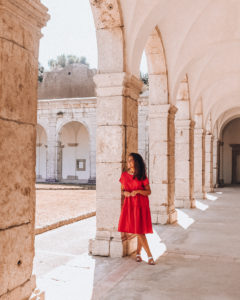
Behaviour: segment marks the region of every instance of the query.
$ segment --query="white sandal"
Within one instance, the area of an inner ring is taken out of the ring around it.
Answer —
[[[148,257],[148,264],[151,265],[155,265],[155,263],[153,259],[153,257]]]
[[[142,259],[140,254],[136,254],[136,260],[137,262],[141,262],[142,260]]]

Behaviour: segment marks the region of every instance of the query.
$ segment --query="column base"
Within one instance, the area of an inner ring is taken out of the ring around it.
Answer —
[[[205,193],[201,192],[198,192],[194,193],[195,200],[196,199],[202,200],[206,199],[206,197]]]
[[[177,222],[177,211],[174,209],[169,212],[169,210],[168,206],[160,206],[160,210],[156,210],[152,209],[151,214],[152,223],[155,224],[161,224],[163,225],[168,224],[172,224],[176,222]]]
[[[177,198],[179,199],[175,199],[175,207],[178,208],[196,208],[196,201],[193,197],[193,199],[185,198]]]
[[[214,188],[212,187],[205,187],[206,194],[207,193],[213,193],[214,192]]]
[[[137,239],[136,235],[132,234],[126,234],[123,238],[121,233],[119,232],[115,232],[110,234],[110,232],[106,231],[100,231],[96,233],[96,238],[94,239],[89,240],[89,253],[95,256],[109,256],[113,258],[126,256],[130,255],[137,250]]]

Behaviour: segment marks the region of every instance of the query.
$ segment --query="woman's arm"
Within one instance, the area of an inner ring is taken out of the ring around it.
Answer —
[[[121,184],[121,195],[123,195],[125,197],[130,197],[131,195],[131,193],[127,191],[124,190],[124,186],[125,185]]]
[[[144,190],[136,190],[131,192],[131,196],[135,196],[136,194],[140,194],[145,196],[149,196],[151,194],[151,190],[149,185],[146,185]]]

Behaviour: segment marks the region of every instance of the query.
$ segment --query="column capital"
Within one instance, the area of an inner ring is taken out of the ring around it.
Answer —
[[[206,133],[205,136],[205,140],[210,142],[213,138],[213,135],[210,133]]]
[[[204,130],[201,128],[194,128],[194,134],[197,135],[201,135],[201,137],[204,133]]]
[[[169,111],[171,105],[169,104],[149,104],[149,118],[168,117]]]
[[[39,0],[34,0],[30,1],[24,0],[1,0],[0,3],[0,9],[15,16],[17,15],[19,18],[18,20],[25,24],[29,25],[35,29],[39,30],[39,33],[42,27],[46,26],[47,21],[50,19],[50,15],[46,12],[48,12],[48,8],[43,5]],[[1,29],[0,32],[1,34],[4,33],[4,26],[3,28],[3,33]]]
[[[169,112],[170,115],[174,115],[175,117],[175,115],[178,110],[178,108],[174,105],[170,105]]]
[[[97,87],[96,91],[98,97],[102,97],[121,96],[131,97],[132,99],[136,100],[139,98],[139,94],[142,88],[143,82],[139,79],[133,75],[128,73],[123,72],[121,73],[96,74],[94,77],[94,81]]]
[[[181,120],[177,119],[179,120],[175,120],[175,125],[177,128],[188,129],[191,127],[192,127],[192,121],[190,120]]]
[[[191,129],[194,129],[196,124],[196,122],[192,120],[191,119],[190,125]]]

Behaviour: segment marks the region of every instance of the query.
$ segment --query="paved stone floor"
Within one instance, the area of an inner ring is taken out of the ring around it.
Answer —
[[[94,237],[95,231],[95,217],[91,218],[47,232],[36,237],[36,254],[34,268],[37,278],[37,283],[39,288],[46,291],[46,300],[83,300],[87,299],[102,300],[156,300],[188,300],[192,299],[199,300],[240,300],[240,294],[240,209],[240,188],[225,188],[208,195],[208,200],[197,201],[197,209],[178,209],[179,220],[177,225],[154,226],[154,235],[148,235],[148,239],[157,263],[155,266],[148,266],[146,262],[136,263],[133,257],[119,258],[114,259],[88,256],[87,251],[88,239]]]
[[[36,184],[36,233],[40,233],[48,230],[54,228],[56,228],[62,225],[71,223],[74,221],[79,220],[87,216],[95,215],[96,207],[96,190],[83,190],[83,187],[66,185],[56,185]]]

